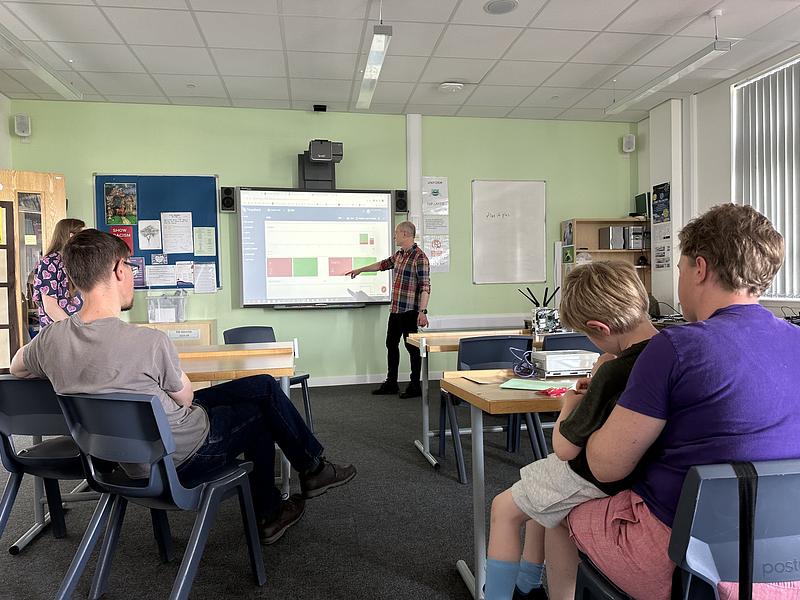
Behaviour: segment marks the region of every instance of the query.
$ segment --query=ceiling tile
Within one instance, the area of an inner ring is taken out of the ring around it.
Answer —
[[[621,67],[618,65],[607,65],[572,63],[567,63],[546,81],[546,85],[552,87],[576,87],[589,88],[598,86],[620,71]]]
[[[454,116],[459,108],[457,105],[441,105],[435,104],[431,105],[425,104],[415,104],[406,106],[406,114],[420,114],[428,116]]]
[[[558,116],[558,120],[569,120],[592,121],[601,121],[606,117],[602,109],[590,109],[576,108],[574,109],[569,109]]]
[[[403,114],[404,112],[405,104],[392,104],[372,103],[369,109],[363,110],[355,108],[355,112],[367,112],[375,114]]]
[[[667,69],[663,67],[639,66],[630,66],[613,76],[612,79],[617,81],[608,80],[603,86],[613,88],[620,90],[632,90],[637,89],[648,83],[666,71]]]
[[[614,115],[606,116],[604,121],[613,122],[623,122],[636,123],[645,119],[650,115],[647,111],[627,110]]]
[[[59,75],[75,89],[85,96],[88,94],[97,94],[97,91],[78,73],[74,71],[59,71]]]
[[[26,65],[19,60],[16,56],[12,56],[9,52],[4,49],[0,48],[0,69],[21,69],[26,68]],[[68,67],[68,65],[64,65],[62,61],[56,57],[57,62],[61,64],[61,68]],[[59,68],[54,65],[50,65],[55,68]]]
[[[769,42],[744,40],[735,44],[731,50],[706,64],[707,68],[724,69],[736,69],[740,71],[744,70],[785,50],[795,45],[794,42],[789,41],[777,40]]]
[[[287,17],[283,19],[287,50],[349,53],[354,54],[358,52],[362,37],[363,21],[309,17]]]
[[[103,95],[142,96],[156,96],[162,93],[149,75],[134,73],[104,73],[86,72],[81,74],[97,91]]]
[[[111,102],[124,103],[155,104],[170,104],[169,100],[163,96],[141,96],[119,95],[106,95],[107,100]]]
[[[0,92],[5,94],[12,93],[27,93],[31,91],[19,81],[8,74],[4,72],[0,72]],[[12,70],[12,73],[17,72]]]
[[[545,28],[601,31],[630,4],[632,0],[605,0],[601,3],[594,0],[559,0],[555,2],[550,2],[532,23],[532,27]]]
[[[544,62],[522,61],[503,60],[498,62],[487,76],[483,79],[482,83],[505,85],[538,85],[542,83],[560,67],[564,63],[554,62]]]
[[[277,0],[225,0],[223,3],[218,0],[189,0],[190,4],[195,11],[215,11],[233,13],[265,14],[274,15],[278,14],[277,5]]]
[[[13,78],[25,86],[29,90],[36,93],[54,93],[55,90],[28,70],[18,70],[6,69],[5,73]]]
[[[351,89],[351,81],[339,80],[317,79],[309,79],[291,78],[292,101],[301,100],[328,102],[345,102],[349,101]]]
[[[291,106],[289,100],[271,100],[249,99],[232,98],[232,103],[234,107],[249,108],[282,109],[290,109]]]
[[[418,21],[430,23],[447,23],[458,0],[404,0],[400,1],[386,1],[382,7],[384,23],[393,24],[400,21]],[[369,20],[377,21],[379,14],[380,3],[372,2]]]
[[[753,32],[798,6],[796,0],[774,0],[753,2],[753,0],[725,0],[715,7],[723,10],[723,14],[718,20],[720,37],[746,37]],[[714,30],[713,20],[708,17],[701,17],[680,32],[682,35],[713,36]]]
[[[92,42],[105,43],[118,43],[122,41],[110,25],[99,9],[93,6],[65,6],[13,3],[6,3],[6,7],[10,10],[44,41]]]
[[[209,47],[220,48],[233,48],[279,50],[283,50],[278,17],[267,15],[234,14],[206,12],[195,12],[196,16]]]
[[[668,39],[636,62],[637,65],[655,66],[664,67],[673,67],[709,45],[712,41],[707,38],[689,37],[675,36]]]
[[[800,42],[800,8],[796,9],[783,15],[769,24],[748,36],[749,39],[763,41],[786,40]]]
[[[576,55],[573,60],[577,62],[613,64],[632,64],[667,38],[661,36],[623,33],[601,33]]]
[[[0,83],[0,91],[10,99],[17,99],[30,100],[41,99],[39,95],[29,92],[9,92],[4,89]]]
[[[171,9],[184,10],[187,8],[185,0],[97,0],[97,5],[103,7],[123,7],[144,8]]]
[[[98,94],[84,94],[82,99],[83,101],[98,102],[104,102],[106,101],[105,97]]]
[[[172,97],[176,96],[228,98],[220,78],[215,75],[179,75],[159,74],[153,76],[161,87],[167,96]]]
[[[670,99],[676,98],[680,98],[680,94],[663,92],[657,92],[645,98],[641,101],[631,107],[631,109],[648,111]]]
[[[576,108],[589,108],[594,109],[601,108],[605,108],[611,105],[615,100],[618,101],[624,96],[626,92],[617,91],[605,89],[596,89],[573,106]]]
[[[706,14],[719,0],[647,0],[639,0],[635,4],[609,26],[608,31],[637,33],[674,34],[700,15]],[[702,36],[713,34],[713,23],[712,28],[703,32]]]
[[[170,100],[176,105],[191,106],[229,107],[231,104],[227,98],[194,96],[170,96]]]
[[[290,0],[292,1],[283,3],[283,15],[330,17],[346,19],[364,19],[366,15],[369,2],[366,0],[340,0],[330,1],[310,0]]]
[[[588,89],[548,87],[540,87],[527,98],[522,104],[522,106],[537,107],[560,108],[566,108],[571,106],[592,90]]]
[[[8,10],[0,5],[0,22],[19,39],[24,41],[31,40],[38,40],[37,36],[15,16]]]
[[[287,52],[290,77],[311,78],[345,79],[352,80],[354,76],[357,54],[344,54],[317,52]]]
[[[216,70],[207,49],[203,48],[159,46],[133,46],[132,48],[149,72],[161,74],[212,75],[216,75]]]
[[[523,34],[514,44],[504,58],[509,59],[540,61],[555,61],[562,62],[567,60],[571,57],[591,39],[595,34],[590,32],[540,29],[528,29]]]
[[[476,86],[468,83],[459,93],[453,93],[441,92],[436,84],[420,83],[409,100],[410,104],[421,105],[431,105],[435,104],[452,105],[461,105]]]
[[[248,99],[289,100],[287,78],[247,77],[223,77],[225,84],[231,98]]]
[[[416,82],[419,78],[428,60],[426,57],[398,56],[388,55],[384,61],[380,75],[380,81],[409,82]],[[361,62],[359,66],[363,74],[363,67],[366,62],[366,55],[362,55]]]
[[[83,5],[93,5],[92,0],[20,0],[20,1],[32,4],[36,4],[40,3],[57,5],[55,4]]]
[[[232,49],[212,49],[211,52],[221,75],[239,76],[282,77],[286,75],[284,59],[284,53],[279,51]]]
[[[529,95],[535,87],[511,86],[479,85],[466,102],[465,105],[484,106],[494,106],[513,107],[517,105]]]
[[[518,7],[513,11],[504,15],[489,15],[483,8],[487,0],[463,0],[450,22],[455,23],[471,24],[485,26],[523,26],[529,23],[545,3],[545,0],[528,0],[524,2],[520,2]]]
[[[509,107],[495,106],[477,106],[465,105],[460,108],[456,116],[473,117],[477,117],[498,118],[505,117],[511,109]]]
[[[419,81],[434,83],[439,83],[447,81],[452,81],[468,83],[479,83],[496,61],[490,60],[445,58],[431,58]]]
[[[58,101],[64,101],[65,99],[59,94],[51,92],[47,93],[39,93],[39,98],[43,100]]]
[[[146,44],[180,46],[203,46],[204,44],[190,12],[183,11],[158,10],[127,8],[106,8],[104,11],[128,44]]]
[[[43,42],[28,41],[24,44],[49,66],[57,70],[68,70],[71,68],[69,64],[62,59],[49,45]]]
[[[441,24],[427,23],[392,22],[393,35],[389,45],[388,56],[395,56],[400,55],[407,56],[430,56],[445,26]],[[369,21],[361,48],[361,53],[368,53],[371,45],[373,28],[377,21]]]
[[[506,51],[510,45],[522,30],[518,28],[494,27],[483,27],[468,25],[450,25],[445,32],[435,52],[435,56],[446,57],[479,58],[500,58]]]
[[[91,44],[50,42],[50,47],[66,62],[72,61],[70,64],[73,69],[80,71],[115,72],[145,72],[143,68],[137,59],[127,46],[120,44]]]
[[[373,104],[405,104],[408,100],[415,86],[415,83],[387,82],[379,82],[373,96]]]
[[[563,108],[543,108],[519,107],[509,113],[507,117],[529,119],[551,119],[555,117],[563,111]]]

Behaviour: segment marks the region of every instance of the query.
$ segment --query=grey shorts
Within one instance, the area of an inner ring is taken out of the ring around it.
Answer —
[[[519,509],[546,528],[555,528],[573,508],[589,500],[608,496],[598,488],[575,473],[566,461],[562,461],[553,453],[545,458],[531,463],[520,470],[521,479],[511,487],[513,500]]]

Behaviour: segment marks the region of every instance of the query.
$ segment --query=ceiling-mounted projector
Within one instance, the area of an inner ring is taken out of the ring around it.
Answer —
[[[316,139],[309,142],[309,159],[314,162],[329,162],[340,163],[343,157],[343,142],[333,142],[328,140]]]

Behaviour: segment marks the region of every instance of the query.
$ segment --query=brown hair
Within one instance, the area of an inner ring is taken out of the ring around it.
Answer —
[[[62,258],[65,269],[75,287],[85,292],[93,290],[99,283],[105,280],[108,274],[119,260],[127,259],[130,255],[129,249],[123,240],[108,233],[93,229],[86,229],[72,237],[62,251]]]
[[[562,287],[560,309],[560,321],[568,327],[586,333],[590,333],[586,325],[587,321],[595,320],[606,324],[613,334],[628,333],[648,317],[649,300],[647,292],[633,265],[629,263],[618,261],[606,261],[577,266],[566,278]]]
[[[85,228],[85,222],[79,219],[71,218],[66,218],[57,222],[49,245],[45,254],[48,255],[56,252],[61,253],[72,235],[76,234]]]
[[[784,261],[784,238],[773,227],[769,220],[750,206],[735,205],[730,203],[713,207],[702,215],[690,221],[679,233],[681,253],[694,263],[698,257],[703,257],[723,288],[729,291],[744,290],[759,297],[767,288]]]

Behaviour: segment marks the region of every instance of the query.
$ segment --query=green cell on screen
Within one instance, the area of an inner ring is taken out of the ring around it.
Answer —
[[[369,234],[367,233],[361,233],[363,234],[359,234],[359,240],[360,244],[368,244],[369,242]]]
[[[318,274],[318,262],[316,257],[310,258],[292,258],[292,266],[293,276],[298,277],[316,277]]]
[[[354,269],[360,268],[377,262],[377,257],[353,257],[352,262]],[[366,272],[361,274],[361,276],[377,276],[377,272]]]

